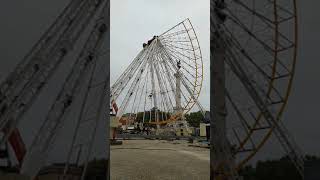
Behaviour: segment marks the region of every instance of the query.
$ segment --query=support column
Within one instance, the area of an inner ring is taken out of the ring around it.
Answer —
[[[158,107],[157,106],[157,98],[155,88],[156,88],[155,85],[154,69],[154,63],[152,58],[150,61],[151,74],[152,88],[152,95],[154,104],[155,114],[155,120],[158,124],[159,122],[159,118],[157,116]],[[157,129],[161,128],[160,127],[157,123]],[[150,114],[150,120],[152,116]]]
[[[175,94],[176,108],[177,113],[181,113],[182,109],[181,104],[181,75],[179,70],[177,70],[177,71],[174,75],[176,78],[176,90]]]
[[[220,47],[212,47],[213,52],[211,64],[211,85],[210,89],[211,93],[211,115],[210,128],[211,134],[210,132],[211,156],[211,175],[214,177],[211,179],[218,179],[216,180],[224,179],[223,175],[225,171],[224,167],[223,167],[227,160],[228,159],[225,154],[226,130],[226,118],[225,95],[225,76],[224,61],[224,57],[225,53],[224,48]],[[211,42],[211,44],[215,44],[218,42]]]
[[[210,88],[210,100],[211,104],[210,111],[210,177],[211,180],[233,180],[237,179],[237,174],[235,170],[234,158],[232,156],[231,147],[227,139],[226,118],[227,115],[225,93],[225,67],[226,47],[224,43],[225,36],[224,32],[221,28],[226,19],[226,15],[223,11],[225,7],[225,4],[223,0],[211,0],[211,17],[210,44],[211,56],[210,75],[211,79]]]

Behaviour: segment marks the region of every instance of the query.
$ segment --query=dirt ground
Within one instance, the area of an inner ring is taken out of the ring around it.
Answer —
[[[196,147],[189,147],[186,141],[145,140],[124,140],[123,145],[111,146],[111,180],[209,180],[209,149]]]

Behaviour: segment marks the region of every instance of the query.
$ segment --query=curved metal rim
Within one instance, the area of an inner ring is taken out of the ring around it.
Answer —
[[[189,23],[190,24],[196,38],[198,47],[199,47],[200,56],[199,61],[200,59],[201,69],[201,74],[200,78],[201,78],[199,86],[199,90],[198,93],[196,93],[195,99],[191,99],[193,98],[191,96],[190,99],[185,108],[192,102],[190,101],[194,100],[193,104],[190,107],[185,113],[187,113],[192,109],[196,102],[194,101],[198,100],[199,97],[202,89],[203,83],[203,63],[202,54],[200,46],[197,35],[191,22],[189,18],[187,19]],[[198,64],[196,63],[195,62],[196,66],[196,80],[194,86],[193,94],[195,94],[197,84],[198,80]],[[188,31],[188,35],[192,46],[194,51],[194,57],[196,58],[194,46],[191,39],[189,32]],[[185,28],[186,29],[185,25],[183,24]]]
[[[277,117],[277,121],[280,121],[283,113],[287,104],[291,92],[293,81],[297,58],[298,38],[298,27],[297,8],[297,4],[296,0],[292,0],[294,9],[294,34],[294,49],[291,69],[290,73],[290,77],[288,81],[288,86],[287,86],[285,95],[283,103],[279,109],[278,108]],[[275,125],[273,125],[268,131],[262,139],[255,149],[256,150],[252,152],[244,159],[237,165],[237,169],[241,169],[246,163],[254,157],[257,153],[265,144],[269,138],[270,138],[275,127]],[[276,76],[277,62],[278,53],[275,50],[274,56],[274,60],[272,74],[272,78],[269,83],[269,88],[267,94],[270,95],[274,82],[274,77]],[[262,113],[260,112],[256,121],[254,125],[249,131],[250,131],[248,135],[241,144],[239,148],[243,148],[243,147],[252,135],[254,131],[253,130],[259,123],[262,117]],[[275,45],[274,43],[275,49],[277,49],[279,41],[279,25],[276,23],[276,24],[275,33]],[[277,0],[275,0],[274,3],[274,18],[275,22],[277,22],[278,22],[277,6]]]
[[[188,21],[195,36],[196,40],[196,44],[197,44],[200,55],[199,62],[200,60],[200,67],[197,62],[195,62],[196,70],[194,86],[192,92],[194,98],[192,97],[191,96],[184,107],[184,113],[182,114],[185,114],[191,111],[199,97],[202,89],[203,83],[203,64],[202,53],[199,41],[197,35],[191,22],[189,18],[187,18],[187,19],[178,24],[179,25],[182,24],[187,32],[188,34],[189,40],[193,49],[194,58],[196,59],[196,53],[195,55],[196,48],[195,50],[195,45],[192,41],[189,31],[187,31],[187,28],[185,24],[183,24],[187,21]],[[174,117],[174,118],[168,120],[156,122],[149,122],[149,124],[153,124],[160,125],[166,124],[177,120],[181,115],[179,117],[175,116]],[[199,70],[201,67],[201,74],[199,77]],[[198,89],[197,87],[198,84]],[[176,27],[177,25],[176,26],[173,27]]]

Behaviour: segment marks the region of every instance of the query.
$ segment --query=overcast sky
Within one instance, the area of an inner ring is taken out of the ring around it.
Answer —
[[[209,106],[208,98],[209,84],[208,74],[209,62],[209,39],[208,35],[209,29],[209,5],[208,0],[198,0],[198,1],[186,0],[113,0],[111,4],[112,9],[111,16],[111,83],[116,78],[141,49],[143,43],[154,35],[159,34],[174,25],[188,17],[189,17],[198,35],[203,54],[203,58],[206,70],[205,76],[204,87],[200,100],[205,107]],[[299,57],[294,82],[293,90],[283,119],[288,128],[304,151],[308,153],[319,154],[320,150],[320,144],[318,140],[320,133],[319,129],[320,125],[319,119],[320,95],[319,73],[320,63],[319,58],[320,26],[319,22],[320,16],[318,8],[320,5],[320,1],[305,0],[299,2]],[[28,51],[31,47],[46,29],[53,21],[66,4],[66,0],[31,0],[27,1],[11,0],[0,2],[0,79],[2,79],[12,70],[15,65]],[[272,148],[269,148],[259,154],[273,153]],[[33,113],[37,112],[41,115],[42,109],[38,110]],[[33,118],[38,117],[35,115],[29,117]]]
[[[310,153],[320,154],[320,143],[317,143],[316,139],[320,138],[320,133],[319,129],[320,125],[319,111],[320,103],[320,70],[319,52],[320,34],[319,36],[320,28],[319,20],[320,18],[320,13],[318,9],[320,6],[320,1],[305,0],[303,1],[298,1],[299,36],[299,44],[298,59],[293,88],[286,111],[283,118],[289,129],[303,150]]]

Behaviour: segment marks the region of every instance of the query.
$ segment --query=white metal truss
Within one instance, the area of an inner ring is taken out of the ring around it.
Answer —
[[[17,125],[19,121],[24,114],[31,106],[45,85],[69,52],[71,51],[75,44],[99,9],[106,3],[106,1],[94,0],[72,1],[65,11],[63,13],[57,20],[51,29],[42,37],[43,41],[38,42],[35,47],[16,69],[10,75],[0,87],[2,95],[0,121],[0,129],[8,128],[9,132],[4,137],[1,141],[1,144],[5,143],[13,130]]]
[[[5,81],[0,85],[0,128],[1,132],[6,132],[2,137],[0,144],[5,144],[13,131],[25,113],[32,105],[61,63],[66,60],[66,56],[71,52],[80,38],[85,36],[85,29],[90,32],[82,50],[78,56],[60,90],[46,117],[46,118],[27,152],[20,170],[22,174],[30,175],[31,177],[35,177],[39,171],[45,164],[48,157],[48,152],[54,144],[59,131],[64,125],[66,116],[74,104],[75,99],[79,96],[80,90],[85,88],[86,92],[86,97],[83,101],[81,115],[75,127],[74,137],[69,152],[65,169],[65,173],[68,173],[68,165],[71,160],[70,156],[74,154],[74,150],[78,142],[87,147],[87,151],[83,155],[82,165],[83,167],[82,179],[86,178],[87,167],[93,151],[93,143],[97,135],[97,129],[99,125],[107,128],[107,123],[101,123],[108,119],[109,114],[104,111],[108,109],[109,95],[109,59],[103,60],[99,59],[99,55],[103,44],[105,44],[106,36],[109,40],[109,17],[110,0],[72,0],[53,24],[18,65]],[[88,117],[85,113],[89,105],[88,95],[94,91],[99,91],[94,94],[100,100],[90,107],[95,106],[95,112],[90,112],[95,116]],[[83,121],[87,122],[92,121],[91,131],[86,129],[88,139],[84,143],[79,136],[79,130]],[[97,74],[98,68],[100,71],[103,67],[103,73]],[[104,138],[108,141],[108,135]],[[110,48],[108,43],[107,51]],[[87,84],[85,79],[89,79]]]
[[[54,143],[54,138],[59,129],[63,124],[64,117],[67,115],[73,102],[78,95],[82,86],[84,80],[88,74],[92,76],[95,71],[95,67],[98,56],[99,50],[101,50],[101,45],[105,39],[106,33],[108,28],[106,23],[105,10],[103,9],[102,14],[96,22],[95,26],[90,35],[81,53],[76,62],[73,66],[72,70],[68,76],[59,94],[51,108],[42,126],[28,151],[25,161],[22,168],[21,172],[25,174],[28,173],[32,173],[29,175],[35,176],[45,162],[50,145]],[[88,85],[89,88],[93,85]]]
[[[211,3],[211,33],[212,69],[212,77],[214,84],[212,84],[214,106],[211,117],[213,117],[211,124],[216,125],[211,128],[213,146],[211,151],[216,152],[211,156],[215,162],[212,161],[213,179],[222,176],[216,173],[220,171],[223,177],[230,179],[238,177],[229,172],[233,165],[229,158],[241,151],[245,152],[249,151],[257,152],[257,148],[251,135],[255,131],[267,129],[274,134],[293,163],[303,178],[303,173],[304,159],[303,154],[290,135],[288,131],[279,119],[280,115],[275,112],[276,105],[286,102],[284,97],[275,86],[274,80],[287,78],[289,75],[281,75],[280,66],[283,72],[290,72],[289,68],[279,60],[279,56],[280,52],[295,47],[291,41],[279,29],[279,25],[283,22],[277,21],[282,10],[293,19],[295,17],[290,11],[286,11],[282,6],[279,11],[280,1],[268,1],[272,6],[269,7],[274,13],[275,22],[268,20],[271,18],[258,13],[256,3],[251,7],[246,3],[238,1],[228,1],[228,4],[223,0],[213,0]],[[248,110],[256,125],[252,126],[248,121],[238,105],[231,96],[232,90],[225,87],[225,76],[223,71],[227,67],[234,74],[239,82],[239,86],[243,86],[249,97],[263,119],[263,121],[259,120],[250,109]],[[243,30],[247,36],[259,44],[267,55],[271,56],[274,64],[270,67],[278,76],[270,75],[262,64],[258,64],[258,59],[254,59],[248,50],[239,41],[240,38],[238,32],[234,30],[230,30],[230,24],[238,26],[239,30]],[[235,112],[239,119],[243,130],[248,136],[243,142],[239,135],[234,129],[232,129],[237,139],[241,149],[232,149],[222,144],[229,144],[227,139],[225,134],[226,128],[226,105],[224,97],[228,99],[232,108]],[[252,31],[254,24],[248,27],[248,23],[244,23],[228,5],[233,3],[235,7],[241,6],[247,12],[249,16],[256,16],[265,27],[264,32],[269,28],[275,33],[275,41],[272,42],[276,48],[271,47],[267,42],[260,39],[256,33]],[[249,63],[252,69],[255,69],[261,78],[267,81],[271,80],[270,86],[268,90],[257,83],[254,72],[247,67]],[[252,143],[252,149],[246,149],[242,147],[247,141]],[[227,165],[231,168],[216,167],[217,164]],[[227,156],[223,156],[222,151],[228,152]],[[285,43],[289,44],[287,48],[282,48]],[[293,7],[296,3],[292,0]],[[289,62],[294,61],[289,58]],[[225,142],[220,142],[223,138]],[[221,151],[217,150],[219,147]]]

